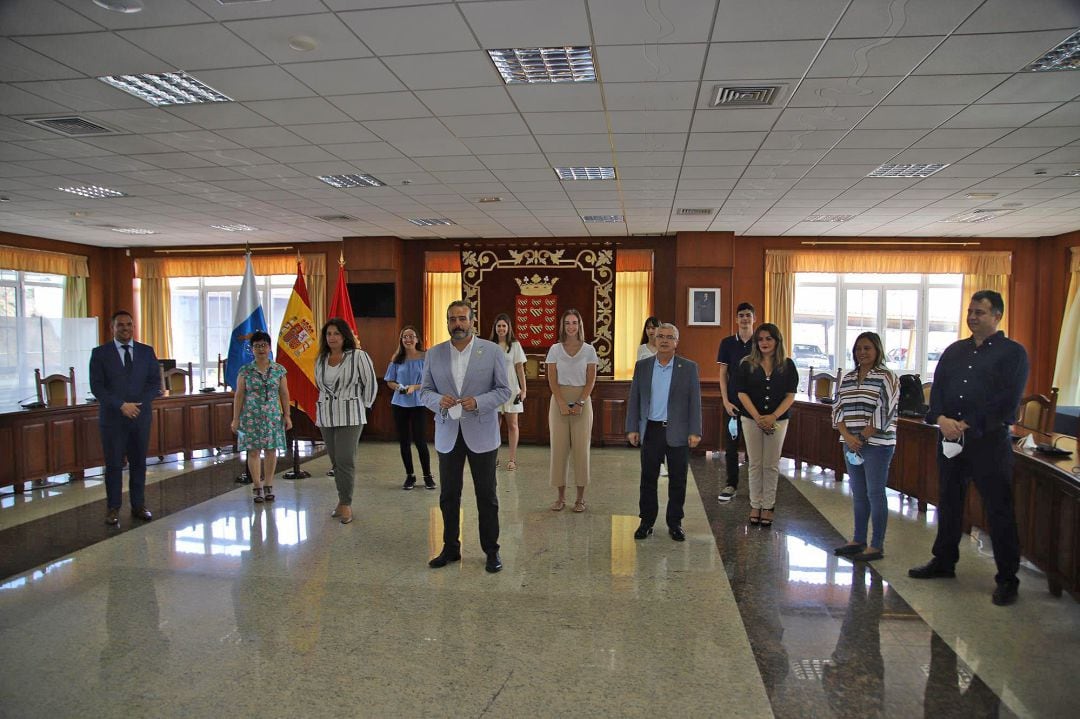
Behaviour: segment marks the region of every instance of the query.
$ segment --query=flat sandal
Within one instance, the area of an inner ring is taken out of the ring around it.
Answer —
[[[761,510],[757,508],[752,508],[750,513],[749,520],[750,524],[759,525],[761,520],[760,517]]]

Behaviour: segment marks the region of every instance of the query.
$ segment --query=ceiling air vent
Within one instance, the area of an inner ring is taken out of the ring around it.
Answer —
[[[675,215],[684,216],[708,216],[713,214],[715,210],[711,208],[678,208]]]
[[[978,223],[992,220],[1000,216],[1013,212],[1015,210],[1007,209],[977,209],[972,211],[958,214],[940,221],[950,223]]]
[[[314,216],[315,219],[331,223],[345,223],[358,221],[358,218],[343,214],[333,215]]]
[[[845,222],[851,220],[856,215],[848,214],[823,214],[819,215],[812,215],[807,217],[803,222],[811,222],[834,223]]]
[[[782,93],[784,85],[746,86],[734,86],[716,85],[714,89],[711,103],[711,107],[757,107],[773,105]]]
[[[116,130],[100,125],[78,116],[61,116],[58,117],[28,118],[26,122],[69,137],[76,137],[119,134]]]

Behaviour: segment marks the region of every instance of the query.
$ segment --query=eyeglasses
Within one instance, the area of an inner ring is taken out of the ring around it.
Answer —
[[[659,334],[658,332],[655,336],[657,340],[677,340],[676,336],[668,334]]]
[[[266,342],[256,342],[251,345],[252,349],[268,349],[270,346],[270,344]]]
[[[411,334],[403,334],[405,335],[401,335],[401,339],[405,340],[406,339],[413,339],[413,340],[417,339],[417,335]]]

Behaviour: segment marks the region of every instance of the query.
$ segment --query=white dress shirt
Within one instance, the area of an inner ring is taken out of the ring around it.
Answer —
[[[471,358],[475,335],[470,335],[471,339],[464,349],[460,351],[451,343],[452,374],[459,399],[465,378],[470,358]]]

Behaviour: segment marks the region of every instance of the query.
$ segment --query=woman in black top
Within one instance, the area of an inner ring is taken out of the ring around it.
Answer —
[[[779,472],[778,466],[788,422],[789,410],[793,403],[798,384],[798,371],[793,361],[787,357],[782,335],[776,325],[765,323],[756,328],[751,353],[742,360],[737,371],[736,384],[743,409],[741,425],[746,445],[749,466],[750,524],[772,525]]]

